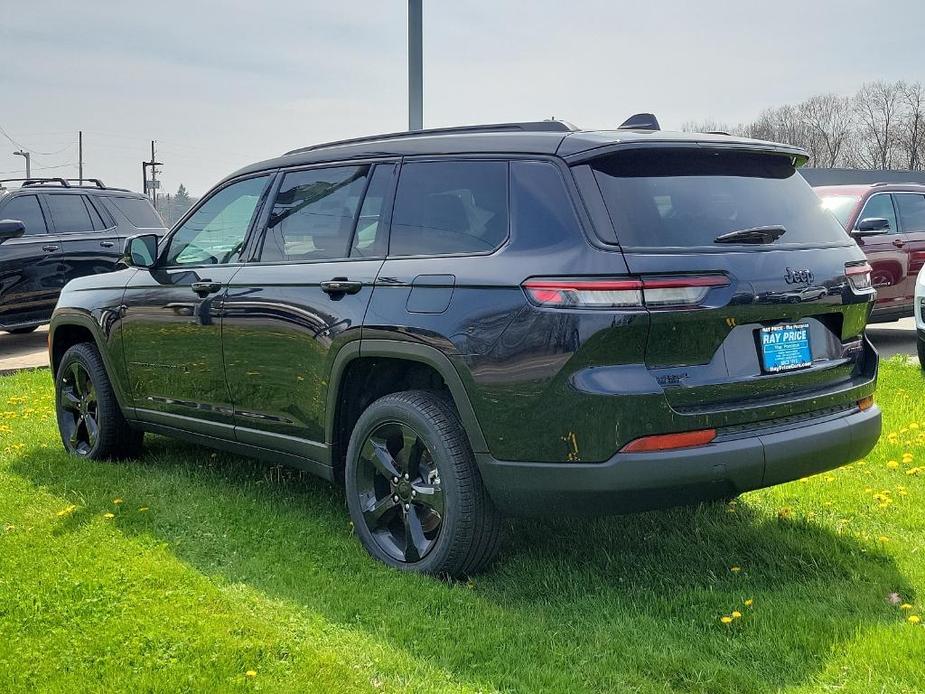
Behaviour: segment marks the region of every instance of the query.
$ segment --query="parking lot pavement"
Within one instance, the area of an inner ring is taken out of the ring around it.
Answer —
[[[0,333],[0,374],[6,374],[23,369],[48,366],[47,339],[48,326],[43,326],[31,334],[23,335],[15,335]]]
[[[880,354],[881,358],[888,358],[897,354],[902,354],[917,357],[915,320],[911,317],[890,323],[879,323],[870,325],[867,329],[868,336]]]

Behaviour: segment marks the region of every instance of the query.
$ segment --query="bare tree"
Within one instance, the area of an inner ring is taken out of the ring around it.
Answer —
[[[899,124],[899,147],[901,158],[899,165],[910,170],[922,169],[925,162],[925,92],[920,82],[909,84],[904,84],[901,93],[902,112]]]
[[[854,108],[858,123],[858,144],[856,152],[858,161],[866,168],[875,169],[890,169],[896,155],[899,138],[899,124],[902,105],[901,95],[905,84],[901,82],[891,83],[877,81],[863,84],[854,100]]]
[[[803,140],[802,145],[810,152],[812,164],[818,167],[832,168],[844,164],[846,150],[851,140],[854,126],[850,99],[832,94],[826,94],[812,97],[800,104],[797,110],[802,127],[801,136]]]

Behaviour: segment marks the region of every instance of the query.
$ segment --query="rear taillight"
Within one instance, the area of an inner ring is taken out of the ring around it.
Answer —
[[[716,438],[716,429],[705,429],[693,431],[649,436],[636,439],[627,444],[620,451],[626,453],[637,452],[651,452],[701,446],[709,444]]]
[[[872,269],[868,262],[858,264],[846,265],[845,272],[847,278],[853,290],[860,292],[865,292],[872,289],[872,281],[871,277]]]
[[[729,285],[729,279],[723,275],[701,275],[703,276],[652,277],[617,279],[558,279],[534,278],[524,282],[523,287],[531,301],[540,306],[558,308],[639,308],[693,307],[700,304],[712,288]]]

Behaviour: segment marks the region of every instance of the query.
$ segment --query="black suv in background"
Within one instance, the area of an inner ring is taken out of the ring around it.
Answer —
[[[358,538],[372,555],[396,568],[460,576],[482,568],[498,549],[501,514],[614,513],[729,496],[840,466],[869,452],[880,434],[880,410],[873,404],[878,358],[863,332],[874,297],[866,258],[797,172],[807,154],[790,146],[723,136],[660,132],[643,117],[641,128],[582,132],[558,121],[426,131],[320,145],[249,166],[222,181],[161,241],[144,234],[127,243],[128,270],[72,281],[63,292],[49,330],[62,442],[71,453],[95,459],[137,454],[145,431],[175,436],[304,468],[343,485]]]
[[[121,257],[125,239],[142,231],[163,235],[167,230],[147,197],[122,189],[107,188],[98,179],[83,179],[90,185],[73,185],[68,179],[0,179],[0,330],[12,333],[27,333],[48,322],[62,288],[70,279],[114,270]],[[14,181],[22,183],[18,189],[6,190],[2,184]]]

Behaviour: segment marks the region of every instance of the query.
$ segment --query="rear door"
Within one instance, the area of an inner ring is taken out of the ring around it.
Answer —
[[[643,278],[643,292],[651,320],[645,362],[673,409],[681,415],[711,415],[711,424],[720,426],[785,416],[821,408],[827,394],[834,396],[857,379],[866,382],[873,367],[872,352],[864,345],[863,332],[872,295],[859,276],[857,290],[846,275],[864,267],[864,256],[798,173],[788,156],[704,148],[627,150],[591,164],[631,274]],[[782,351],[774,346],[782,341],[788,343]]]
[[[861,237],[856,240],[872,266],[872,280],[877,293],[876,310],[890,312],[911,306],[912,297],[907,288],[909,273],[909,256],[904,247],[905,241],[895,207],[894,195],[889,193],[876,193],[867,200],[857,218],[856,229],[861,220],[872,218],[884,218],[889,222],[889,229],[883,234]]]
[[[61,244],[60,253],[65,282],[79,277],[113,271],[120,256],[119,240],[115,223],[108,214],[102,214],[85,194],[73,192],[63,193],[45,193],[44,198],[49,210],[52,224]]]
[[[901,249],[907,257],[908,272],[902,284],[903,293],[910,306],[913,304],[916,280],[919,272],[925,264],[925,193],[895,192],[894,197],[899,218],[902,245]]]
[[[15,325],[21,323],[45,321],[49,318],[64,282],[64,275],[60,261],[60,245],[55,235],[49,233],[44,212],[37,194],[17,194],[8,198],[0,208],[0,219],[11,219],[23,221],[25,228],[24,236],[0,244],[0,325]]]
[[[264,222],[264,232],[255,245],[253,257],[232,280],[224,299],[222,336],[225,368],[233,404],[237,440],[273,449],[283,450],[326,462],[324,425],[329,376],[336,353],[346,344],[358,338],[373,286],[387,249],[387,214],[397,168],[393,162],[325,166],[284,172]]]

